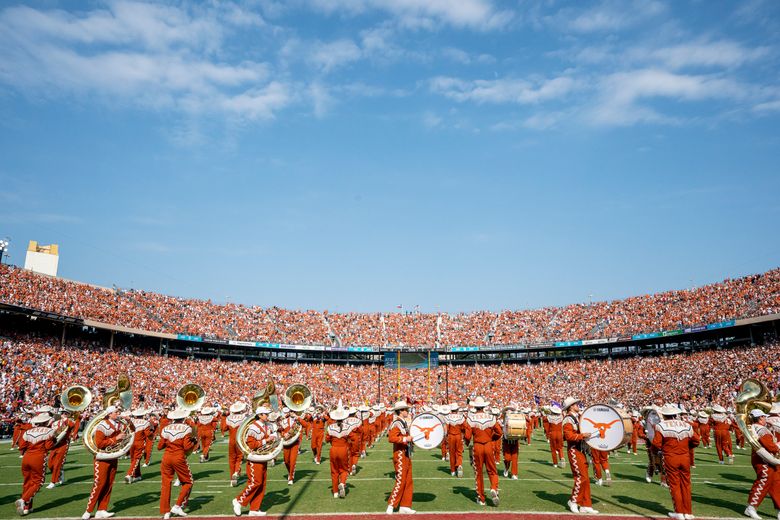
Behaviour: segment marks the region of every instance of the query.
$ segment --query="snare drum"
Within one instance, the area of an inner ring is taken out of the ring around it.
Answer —
[[[610,451],[622,447],[630,441],[633,430],[633,424],[629,415],[622,410],[605,404],[596,404],[585,409],[580,418],[580,432],[587,435],[597,431],[599,435],[592,438],[586,439],[586,443],[592,448],[604,451]]]
[[[504,423],[504,438],[508,440],[519,440],[526,437],[527,427],[527,422],[525,414],[519,413],[507,413]]]

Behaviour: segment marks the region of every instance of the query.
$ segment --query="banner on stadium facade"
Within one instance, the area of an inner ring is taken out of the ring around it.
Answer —
[[[729,321],[725,321],[711,324],[707,325],[707,329],[710,330],[723,328],[730,327],[735,325],[735,320],[727,320]]]
[[[191,335],[177,334],[177,339],[180,340],[198,342],[202,342],[203,340],[204,339],[200,336]]]
[[[354,352],[373,352],[375,348],[371,347],[347,347],[347,351]]]
[[[662,337],[673,336],[678,335],[683,333],[685,331],[682,329],[679,329],[675,330],[663,331],[661,334]]]
[[[605,338],[601,339],[587,340],[582,340],[582,345],[587,345],[604,344],[609,342],[609,339]]]
[[[632,336],[633,341],[634,340],[641,340],[646,339],[657,338],[661,336],[661,333],[657,332],[652,332],[654,333],[645,333]]]
[[[565,341],[555,342],[555,346],[558,347],[567,347],[580,346],[584,345],[582,340],[577,340],[575,341]]]
[[[229,345],[240,346],[253,347],[257,346],[256,342],[245,341],[235,340],[229,340],[228,343]]]
[[[438,352],[421,353],[397,352],[386,352],[384,355],[384,367],[388,369],[396,369],[401,368],[414,369],[438,368]]]
[[[704,326],[699,326],[687,328],[684,329],[684,333],[699,332],[707,330],[707,326],[702,325]]]
[[[455,347],[450,347],[450,352],[472,352],[477,351],[480,349],[478,347],[474,346],[453,346]]]

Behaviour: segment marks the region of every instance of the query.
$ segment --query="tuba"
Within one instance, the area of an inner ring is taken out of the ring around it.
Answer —
[[[87,387],[79,385],[74,385],[63,391],[60,397],[60,401],[62,408],[70,412],[79,413],[86,409],[92,401],[93,397],[92,393]]]
[[[740,386],[739,393],[735,400],[736,407],[735,416],[736,421],[739,428],[751,446],[761,458],[769,464],[775,466],[780,465],[780,460],[760,445],[754,429],[746,423],[749,413],[755,409],[760,409],[766,413],[770,410],[772,405],[771,398],[771,393],[764,383],[754,378],[747,378]]]
[[[311,391],[305,384],[293,384],[287,388],[283,397],[284,404],[292,411],[299,416],[310,406],[313,401],[313,396]],[[286,447],[295,443],[298,439],[302,431],[302,424],[298,421],[293,428],[283,437],[283,445]]]
[[[189,383],[182,386],[178,391],[176,397],[177,406],[192,413],[200,409],[203,405],[206,399],[206,395],[205,392],[201,386],[194,383]]]
[[[119,376],[117,386],[109,391],[103,396],[102,403],[104,410],[94,417],[87,425],[84,431],[83,438],[84,446],[93,454],[97,460],[109,460],[116,459],[126,454],[132,446],[134,438],[134,427],[131,421],[121,417],[117,419],[125,435],[124,439],[119,443],[104,449],[98,448],[95,442],[96,428],[107,415],[105,409],[112,405],[128,410],[132,402],[132,393],[130,389],[130,381],[127,375],[123,374]]]
[[[255,410],[260,406],[265,404],[270,405],[273,410],[278,409],[278,400],[274,382],[270,381],[265,388],[259,391],[252,399],[252,409],[246,418],[239,427],[236,434],[237,445],[242,452],[247,455],[247,459],[252,462],[266,462],[275,459],[283,449],[282,439],[278,437],[275,440],[256,450],[252,450],[247,444],[246,439],[249,427],[255,420]]]

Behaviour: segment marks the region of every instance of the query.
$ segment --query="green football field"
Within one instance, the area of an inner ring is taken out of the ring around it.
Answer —
[[[531,446],[521,445],[519,480],[513,481],[500,476],[500,507],[479,506],[475,499],[473,472],[465,460],[463,479],[450,477],[448,462],[442,461],[439,450],[415,452],[413,460],[414,492],[414,508],[421,512],[453,512],[508,511],[565,513],[572,482],[569,466],[561,470],[552,466],[548,447],[541,430],[536,430]],[[314,465],[307,440],[303,443],[307,451],[299,456],[295,484],[289,487],[281,457],[275,467],[269,467],[269,482],[262,508],[270,514],[383,512],[394,480],[388,440],[384,436],[360,463],[358,473],[349,479],[346,499],[333,499],[330,487],[330,476],[326,445],[322,465]],[[718,465],[714,447],[697,449],[697,467],[693,471],[693,509],[696,516],[741,517],[755,475],[750,462],[750,450],[737,450],[734,465]],[[610,456],[613,478],[612,487],[591,486],[595,508],[605,513],[633,515],[665,516],[672,506],[669,492],[657,483],[645,483],[646,453],[641,445],[637,457],[623,452]],[[66,484],[51,491],[43,487],[35,498],[33,518],[78,517],[84,512],[92,481],[91,458],[80,443],[72,446],[65,466]],[[214,444],[210,462],[199,464],[197,454],[189,458],[195,481],[189,508],[191,516],[232,515],[231,500],[241,489],[230,487],[226,460],[227,442],[220,439]],[[120,517],[158,517],[160,486],[159,467],[161,453],[154,451],[150,467],[143,469],[143,481],[128,485],[122,480],[130,461],[121,459],[113,493],[111,509]],[[0,451],[0,519],[17,517],[13,503],[21,493],[20,459],[17,451],[11,451],[9,443],[1,443]],[[768,496],[759,509],[760,514],[776,516]],[[174,498],[179,488],[173,489]]]

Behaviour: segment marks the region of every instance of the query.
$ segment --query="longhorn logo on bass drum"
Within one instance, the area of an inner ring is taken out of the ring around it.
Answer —
[[[438,447],[444,439],[444,426],[438,417],[429,413],[424,413],[417,416],[412,420],[410,428],[410,433],[412,437],[412,441],[417,448],[421,449],[428,450]]]
[[[633,426],[629,416],[623,411],[608,405],[596,404],[583,411],[580,422],[580,432],[587,435],[597,431],[598,435],[585,441],[592,448],[607,451],[613,450],[624,445],[630,440]]]

